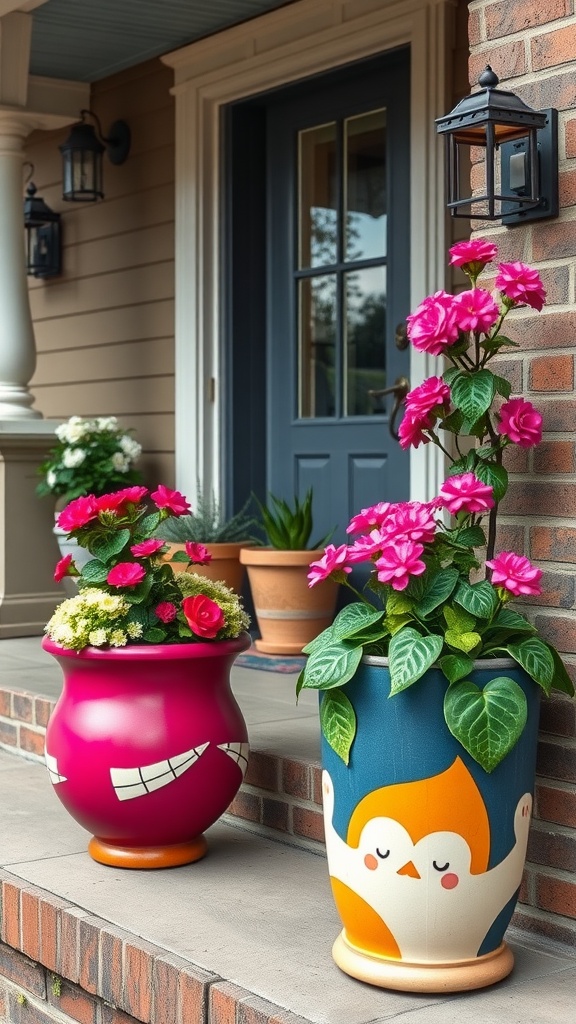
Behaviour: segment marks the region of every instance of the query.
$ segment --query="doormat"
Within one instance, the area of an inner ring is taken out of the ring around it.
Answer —
[[[304,666],[306,660],[304,656],[273,655],[262,653],[258,651],[253,647],[249,651],[238,656],[235,661],[235,665],[242,668],[289,674],[294,673],[299,673]]]

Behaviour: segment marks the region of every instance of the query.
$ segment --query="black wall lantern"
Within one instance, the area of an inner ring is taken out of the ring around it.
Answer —
[[[512,92],[498,89],[499,80],[489,64],[479,78],[480,90],[466,97],[448,114],[436,120],[436,132],[446,137],[447,205],[453,216],[470,219],[501,220],[503,224],[515,225],[534,220],[558,216],[558,177],[557,110],[535,111]],[[472,194],[470,186],[470,150],[473,146],[485,149],[485,187]],[[500,156],[499,167],[496,160],[497,152]]]
[[[127,158],[130,148],[130,129],[124,121],[117,121],[112,125],[108,136],[103,136],[99,119],[91,110],[81,110],[82,120],[73,125],[69,137],[59,148],[62,154],[63,168],[63,199],[72,202],[94,202],[104,197],[103,187],[102,156],[105,151],[111,162],[117,165],[122,164]],[[85,120],[89,115],[96,123],[96,128]]]
[[[42,198],[36,196],[36,187],[32,181],[27,187],[24,202],[24,223],[26,235],[26,267],[28,276],[39,278],[47,278],[59,275],[61,271],[61,242],[60,215],[49,208]]]

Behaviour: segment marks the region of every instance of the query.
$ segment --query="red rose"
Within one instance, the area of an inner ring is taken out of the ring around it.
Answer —
[[[177,614],[177,607],[171,602],[165,601],[158,604],[155,609],[155,613],[159,620],[166,624],[174,620]]]
[[[146,575],[144,568],[138,562],[125,562],[119,563],[110,570],[107,577],[107,581],[111,586],[120,587],[132,587],[136,586],[143,581]]]
[[[123,510],[123,506],[130,503],[137,504],[143,499],[148,492],[147,487],[134,486],[103,495],[97,499],[99,511],[114,511],[118,509]]]
[[[163,540],[150,538],[139,543],[131,546],[130,550],[133,555],[137,557],[148,557],[156,553],[159,549],[163,547],[165,542]]]
[[[214,639],[225,623],[224,613],[218,604],[204,595],[198,595],[185,598],[182,602],[182,608],[189,626],[193,633],[203,638]]]

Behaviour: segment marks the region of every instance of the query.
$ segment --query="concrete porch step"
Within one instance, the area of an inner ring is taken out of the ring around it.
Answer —
[[[2,751],[0,755],[0,833],[2,901],[0,964],[0,1018],[19,1024],[66,1024],[73,1021],[94,1024],[341,1024],[383,1024],[398,1018],[404,1024],[559,1024],[571,1018],[576,988],[576,960],[553,946],[539,947],[512,939],[517,964],[511,977],[493,988],[463,995],[435,996],[390,992],[367,986],[340,972],[331,959],[331,945],[340,928],[333,906],[324,857],[221,822],[208,831],[209,851],[205,859],[190,866],[157,872],[124,871],[95,864],[86,853],[86,834],[67,814],[53,794],[43,767]]]

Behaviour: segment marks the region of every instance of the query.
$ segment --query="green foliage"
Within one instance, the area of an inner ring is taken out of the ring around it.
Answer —
[[[237,513],[227,519],[213,493],[207,496],[204,495],[198,482],[195,508],[192,513],[175,518],[161,521],[156,528],[155,535],[169,542],[176,543],[184,543],[188,541],[205,544],[210,543],[232,543],[250,540],[259,524],[257,518],[251,511],[252,502],[250,498]]]
[[[119,424],[114,416],[86,419],[74,416],[56,428],[57,443],[37,470],[42,479],[35,488],[39,496],[54,495],[68,502],[79,496],[91,494],[99,495],[140,482],[142,474],[133,468],[141,453],[141,446]]]
[[[295,495],[293,508],[284,500],[273,495],[269,495],[271,504],[267,506],[257,501],[268,542],[271,547],[281,550],[316,550],[327,543],[332,533],[311,543],[310,539],[313,527],[312,508],[312,490],[310,488],[302,501]]]

